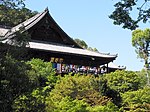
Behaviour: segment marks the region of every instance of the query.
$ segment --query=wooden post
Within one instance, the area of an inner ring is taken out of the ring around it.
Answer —
[[[108,64],[107,62],[107,72],[105,73],[109,73]]]

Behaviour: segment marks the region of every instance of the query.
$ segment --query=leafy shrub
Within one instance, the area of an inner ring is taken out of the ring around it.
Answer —
[[[74,100],[71,98],[67,96],[63,98],[62,97],[61,101],[57,101],[52,104],[48,101],[47,104],[46,111],[49,112],[88,112],[88,110],[86,109],[88,105],[82,100],[76,100],[78,99]]]
[[[28,111],[33,112],[45,112],[45,100],[47,93],[50,93],[46,90],[49,88],[45,87],[43,88],[38,88],[32,91],[32,93],[28,93],[23,95],[21,95],[17,98],[15,99],[13,104],[13,108],[15,111],[16,112],[30,112]]]
[[[19,61],[15,59],[8,55],[4,57],[0,60],[0,110],[3,111],[12,111],[12,104],[15,98],[27,92],[32,91],[32,83],[28,75],[29,66],[23,61]]]
[[[108,104],[101,106],[103,105],[100,105],[92,107],[87,107],[90,112],[119,112],[119,108],[111,102],[106,103]]]
[[[44,62],[43,60],[37,59],[32,59],[32,60],[27,62],[27,64],[31,66],[31,70],[28,70],[28,74],[33,84],[34,82],[34,90],[25,94],[21,95],[15,99],[13,106],[13,109],[16,111],[25,111],[40,112],[44,112],[45,110],[45,100],[47,96],[51,90],[54,86],[57,80],[57,76],[55,76],[55,72],[53,68],[52,69],[52,64],[49,62]]]
[[[144,74],[143,74],[131,71],[119,71],[121,70],[117,71],[107,74],[104,76],[107,81],[108,85],[110,88],[122,93],[129,91],[132,91],[137,90],[143,87],[144,86],[144,82],[147,82],[145,81],[146,79]]]
[[[87,103],[92,106],[97,105],[105,105],[110,99],[106,97],[101,95],[100,92],[100,85],[99,78],[96,78],[92,76],[76,75],[72,76],[68,75],[69,76],[62,77],[56,84],[53,90],[52,90],[48,99],[52,101],[53,102],[62,101],[60,100],[67,96],[68,96],[74,100],[76,99],[80,100],[84,100]]]
[[[123,102],[123,106],[129,110],[132,111],[140,111],[144,112],[150,110],[150,87],[145,87],[144,89],[140,89],[136,91],[127,92],[123,94],[122,93]]]
[[[37,86],[37,87],[41,86],[39,87],[44,87],[48,85],[52,88],[53,88],[57,80],[57,77],[55,76],[55,72],[53,68],[52,67],[52,63],[48,62],[44,62],[43,60],[39,59],[32,59],[32,60],[27,62],[27,65],[28,63],[31,67],[31,70],[29,71],[30,77]]]

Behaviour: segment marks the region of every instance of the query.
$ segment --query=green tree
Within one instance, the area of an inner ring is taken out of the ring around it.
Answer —
[[[53,103],[49,100],[47,100],[47,104],[46,111],[49,112],[89,112],[87,109],[87,108],[89,105],[82,100],[78,100],[76,99],[74,100],[68,96],[65,97],[60,100],[62,101],[56,101],[56,102],[52,104]]]
[[[81,75],[83,76],[78,75],[72,76],[69,75],[69,76],[62,77],[56,84],[53,90],[52,90],[48,99],[50,99],[54,102],[62,101],[61,100],[61,99],[67,96],[68,96],[74,100],[76,99],[80,100],[84,99],[84,101],[88,103],[88,104],[92,106],[99,105],[105,105],[109,100],[110,102],[110,98],[105,97],[107,96],[102,96],[99,91],[100,91],[100,82],[99,78],[96,78],[92,76],[87,76]]]
[[[4,5],[8,7],[14,8],[23,7],[25,5],[24,2],[26,0],[1,0],[0,3],[2,5]]]
[[[51,89],[47,86],[48,87],[39,87],[35,89],[31,92],[26,93],[21,95],[15,99],[12,106],[14,111],[17,112],[45,112],[45,99],[50,90]]]
[[[74,39],[75,42],[80,46],[85,49],[89,50],[90,51],[99,52],[96,48],[88,47],[88,46],[85,41],[78,39]]]
[[[34,15],[34,13],[32,13],[32,11],[26,8],[25,7],[24,0],[1,0],[0,3],[0,25],[8,26],[11,27],[20,23]],[[27,45],[30,38],[30,35],[26,32],[24,32],[24,26],[22,26],[19,30],[19,31],[14,32],[14,33],[7,43],[10,45],[10,44],[13,45],[21,47],[25,47]],[[0,37],[0,42],[7,39],[7,37]],[[7,53],[12,50],[12,48],[11,50],[9,45],[7,52],[6,50],[6,54]],[[15,51],[14,55],[16,53]],[[2,47],[4,47],[3,45]],[[15,48],[14,46],[13,48]],[[1,53],[1,49],[0,51]]]
[[[38,12],[33,12],[30,10],[26,8],[25,7],[24,1],[26,0],[1,0],[0,3],[0,25],[8,26],[11,27],[20,23],[31,17],[37,13]]]
[[[111,112],[117,110],[118,109],[113,102],[114,102],[117,104],[121,103],[119,102],[121,101],[116,99],[121,97],[116,96],[118,95],[118,93],[113,91],[113,90],[108,88],[105,82],[100,78],[96,78],[92,76],[78,75],[77,74],[74,76],[66,76],[61,78],[56,84],[54,88],[50,93],[50,94],[47,98],[46,102],[47,106],[46,109],[47,107],[50,111],[52,108],[52,111],[58,108],[61,108],[57,105],[60,105],[60,102],[65,102],[61,100],[67,97],[71,98],[71,102],[66,101],[66,102],[63,108],[65,109],[67,108],[68,110],[72,109],[72,108],[71,104],[76,100],[77,102],[82,100],[84,102],[80,104],[87,104],[86,107],[87,110],[93,112],[93,111],[95,112],[99,110],[100,111],[105,111],[107,110]],[[70,105],[70,109],[68,106],[66,105]],[[82,108],[85,109],[85,106]],[[113,95],[114,93],[116,95]],[[114,97],[116,98],[111,98]],[[110,95],[111,93],[112,95]],[[61,103],[63,104],[65,103]],[[109,103],[110,102],[112,103]]]
[[[122,94],[123,102],[123,107],[126,109],[130,110],[130,112],[134,112],[132,111],[139,112],[145,112],[150,110],[150,94],[149,96],[150,92],[150,88],[149,87],[145,87],[147,88],[136,90],[138,91],[125,92],[127,93]]]
[[[111,102],[109,102],[105,105],[100,105],[93,107],[88,107],[86,108],[90,111],[88,112],[119,112],[119,108]]]
[[[24,32],[24,28],[23,26],[20,30],[14,33],[14,37],[9,40],[8,43],[15,46],[12,46],[0,43],[0,90],[0,110],[3,112],[8,112],[13,111],[12,108],[13,102],[19,97],[24,94],[32,92],[32,91],[35,87],[35,83],[32,79],[30,75],[29,77],[30,66],[28,65],[23,61],[19,61],[17,60],[22,60],[22,54],[23,50],[28,43],[29,39],[29,34],[28,36],[27,32]],[[0,24],[5,26],[13,26],[23,21],[28,18],[32,15],[32,12],[24,7],[24,3],[22,2],[25,0],[1,0],[0,3]],[[0,41],[5,40],[5,38],[1,37],[3,38],[0,37]]]
[[[93,51],[93,48],[91,47],[86,48],[90,51]]]
[[[107,81],[108,86],[112,89],[122,93],[129,91],[134,91],[144,87],[146,84],[146,77],[145,75],[141,73],[137,73],[132,71],[122,71],[118,70],[118,71],[113,72],[105,75],[104,77]]]
[[[53,88],[58,78],[57,77],[55,74],[55,71],[52,67],[52,63],[48,62],[44,62],[43,60],[39,59],[32,59],[32,60],[27,62],[27,64],[28,64],[30,65],[32,69],[28,72],[31,72],[29,73],[31,77],[31,79],[32,77],[34,81],[35,79],[35,83],[37,84],[37,87],[41,87],[50,86],[48,87]]]
[[[119,108],[111,102],[109,102],[105,105],[103,105],[91,106],[84,102],[84,100],[76,100],[78,99],[73,100],[73,99],[67,96],[63,98],[62,99],[59,103],[59,101],[54,103],[54,105],[53,106],[49,106],[49,104],[46,108],[46,110],[49,112],[119,112]],[[48,104],[52,102],[49,99],[47,103],[48,103]]]
[[[143,1],[139,0],[120,0],[114,5],[115,9],[109,17],[110,18],[114,20],[113,24],[114,23],[116,25],[123,25],[123,28],[127,28],[131,30],[133,30],[137,28],[138,26],[138,24],[141,20],[144,24],[145,23],[149,20],[150,16],[149,14],[150,12],[150,8],[149,6],[150,0],[141,0]],[[137,17],[134,18],[132,15],[133,12],[137,12]]]
[[[42,112],[45,112],[45,105],[46,97],[49,96],[49,92],[53,89],[56,82],[58,78],[57,77],[53,68],[52,69],[52,64],[49,62],[44,62],[43,60],[39,59],[32,59],[32,60],[27,62],[27,64],[31,66],[31,68],[28,72],[28,74],[29,78],[33,85],[32,89],[33,91],[23,94],[22,94],[14,100],[13,107],[14,110],[19,112],[22,111]]]
[[[12,111],[12,106],[13,102],[15,99],[16,98],[22,94],[26,93],[27,92],[32,91],[32,82],[28,76],[28,71],[30,68],[29,66],[25,64],[26,63],[22,61],[18,61],[13,58],[12,57],[7,55],[5,58],[0,59],[0,110],[3,112],[8,112]]]
[[[94,53],[95,52],[99,52],[97,48],[93,48]]]
[[[149,57],[150,45],[149,47],[150,43],[150,29],[146,28],[148,29],[142,30],[139,29],[132,32],[132,46],[136,48],[136,52],[139,58],[144,59],[145,65],[143,65],[147,68],[149,68],[149,61],[148,63],[149,59]]]
[[[83,48],[87,49],[88,47],[88,46],[85,41],[78,39],[74,39],[74,40],[77,44]]]

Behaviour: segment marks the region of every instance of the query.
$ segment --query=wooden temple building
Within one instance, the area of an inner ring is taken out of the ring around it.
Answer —
[[[93,52],[85,49],[80,46],[70,37],[63,31],[51,16],[47,8],[42,12],[37,14],[31,18],[23,22],[18,25],[11,28],[0,28],[0,37],[4,39],[4,43],[8,42],[10,38],[13,38],[15,32],[19,30],[20,30],[21,27],[24,27],[24,31],[26,31],[31,35],[31,39],[27,48],[29,48],[29,52],[30,56],[32,53],[32,58],[40,58],[46,61],[51,61],[52,63],[59,64],[59,72],[62,72],[62,65],[65,64],[69,64],[73,66],[76,65],[100,68],[100,65],[106,65],[107,69],[108,67],[108,63],[109,63],[116,59],[117,55],[109,55],[111,54]]]

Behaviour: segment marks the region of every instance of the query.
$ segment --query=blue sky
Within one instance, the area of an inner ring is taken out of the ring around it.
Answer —
[[[73,0],[26,0],[26,7],[32,10],[36,11],[41,12],[47,7],[49,8],[50,13],[53,18],[58,24],[70,37],[74,38],[78,38],[85,41],[88,45],[89,46],[93,48],[97,48],[100,52],[105,53],[118,54],[118,58],[113,62],[118,65],[125,66],[127,67],[127,70],[135,70],[133,71],[141,70],[143,67],[143,61],[142,63],[140,59],[137,59],[137,54],[136,56],[135,50],[132,46],[131,41],[132,36],[131,35],[132,32],[130,30],[124,29],[120,26],[117,26],[113,25],[113,21],[107,17],[110,15],[114,8],[113,6],[115,1],[111,0]],[[146,24],[141,24],[139,28],[144,29],[149,27],[149,24],[145,25]]]

